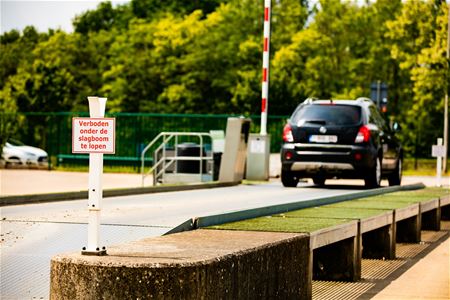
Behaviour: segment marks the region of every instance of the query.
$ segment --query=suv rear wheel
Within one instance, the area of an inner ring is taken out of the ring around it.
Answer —
[[[370,170],[368,175],[365,178],[365,186],[368,188],[376,188],[380,186],[381,178],[381,161],[379,157],[377,157],[376,160],[375,167]]]
[[[296,187],[298,183],[299,179],[291,172],[282,170],[281,173],[281,179],[283,186],[288,187]]]
[[[399,158],[395,169],[393,173],[388,176],[389,187],[390,186],[401,185],[402,171],[402,160]]]
[[[326,180],[325,177],[321,176],[316,176],[312,178],[315,185],[323,186],[324,185]]]

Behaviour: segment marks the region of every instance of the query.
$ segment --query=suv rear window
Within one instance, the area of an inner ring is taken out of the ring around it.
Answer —
[[[348,126],[355,125],[359,124],[361,120],[361,109],[359,106],[345,105],[319,105],[307,105],[303,106],[293,114],[291,118],[291,122],[296,125],[299,126],[310,123],[310,124],[329,125],[344,125]]]

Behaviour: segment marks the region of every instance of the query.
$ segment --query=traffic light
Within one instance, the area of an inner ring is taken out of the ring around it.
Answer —
[[[387,112],[388,98],[388,86],[386,83],[378,81],[379,82],[372,82],[371,85],[371,97],[372,101],[376,104],[378,108],[381,112],[385,113]]]
[[[387,98],[382,98],[380,106],[380,111],[383,113],[387,113],[387,102],[388,102]]]

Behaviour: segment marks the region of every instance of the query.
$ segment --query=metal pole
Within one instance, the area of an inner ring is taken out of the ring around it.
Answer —
[[[436,185],[437,187],[441,187],[442,186],[441,182],[442,176],[442,159],[443,157],[439,155],[437,155],[436,160],[437,158],[436,171]],[[438,138],[437,141],[437,147],[442,146],[443,142],[443,140],[442,138]]]
[[[381,107],[381,103],[380,105],[381,101],[380,102],[381,94],[381,82],[379,79],[377,82],[377,100],[376,98],[377,104],[377,108],[380,109]]]
[[[203,177],[203,173],[202,169],[203,165],[203,139],[201,135],[199,135],[200,143],[200,150],[199,148],[200,154],[200,165],[199,163],[200,171],[199,169],[200,173],[200,181],[203,182],[202,177]]]
[[[448,98],[449,85],[447,81],[445,94],[444,107],[444,146],[445,150],[443,160],[443,171],[445,172],[447,171],[448,147],[448,132],[449,126],[448,128],[449,123],[448,116],[448,105],[449,107]],[[450,61],[450,3],[448,3],[448,17],[447,40],[447,51],[446,55],[447,61],[447,80],[448,78],[450,65],[449,67]]]
[[[90,153],[89,164],[89,180],[88,203],[89,210],[88,227],[88,242],[87,249],[83,248],[82,254],[89,255],[105,255],[106,251],[104,247],[100,250],[99,242],[100,238],[99,234],[100,228],[101,200],[102,200],[102,185],[103,163],[103,153]],[[89,102],[90,118],[103,118],[104,116],[107,98],[88,97]]]
[[[418,164],[419,146],[421,131],[421,124],[419,121],[418,126],[418,128],[416,132],[415,147],[415,151],[414,166],[414,170],[417,170],[418,168]]]
[[[269,61],[270,39],[270,31],[271,9],[271,0],[265,0],[264,15],[264,35],[263,58],[262,94],[261,111],[261,126],[260,135],[267,135],[267,114],[268,110],[269,90]]]

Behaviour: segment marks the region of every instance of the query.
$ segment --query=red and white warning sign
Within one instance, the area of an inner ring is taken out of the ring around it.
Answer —
[[[77,117],[72,119],[72,153],[94,153],[115,154],[115,118],[79,118]]]

